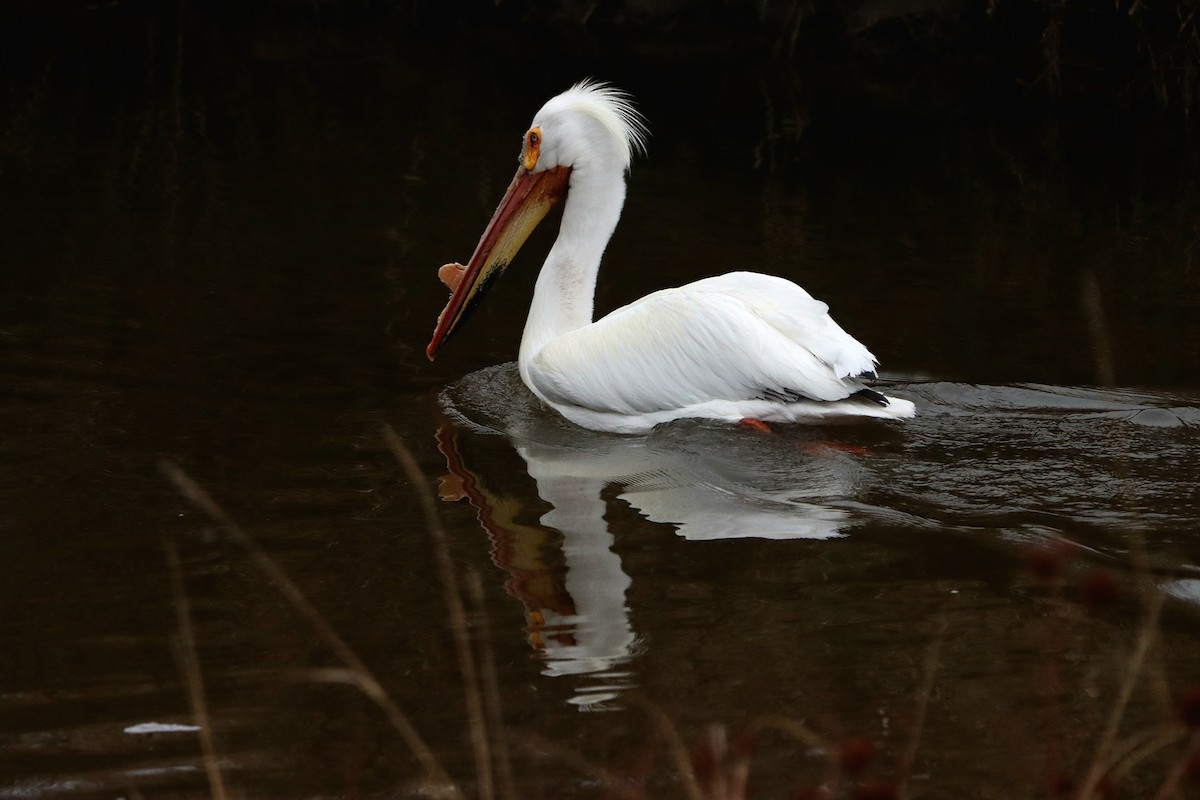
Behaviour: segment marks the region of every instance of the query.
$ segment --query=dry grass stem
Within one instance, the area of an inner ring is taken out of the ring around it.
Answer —
[[[1110,332],[1105,316],[1103,299],[1099,283],[1093,270],[1085,269],[1081,274],[1081,301],[1092,344],[1097,384],[1104,387],[1115,387],[1116,382]]]
[[[165,539],[164,543],[179,631],[178,650],[194,722],[197,726],[204,764],[212,800],[224,800],[227,796],[212,735],[212,729],[205,698],[202,674],[200,670],[191,618],[190,605],[186,594],[182,569],[177,547],[173,541]]]
[[[1107,724],[1097,747],[1096,754],[1078,794],[1079,800],[1091,800],[1105,772],[1105,764],[1109,762],[1120,725],[1145,661],[1146,657],[1157,634],[1158,624],[1166,594],[1155,590],[1147,579],[1144,594],[1146,598],[1146,610],[1133,651],[1123,672],[1121,684]]]
[[[339,667],[318,667],[316,668],[298,668],[281,671],[272,671],[271,676],[276,679],[285,680],[297,683],[325,683],[349,685],[357,687],[359,683],[359,677],[352,669]]]
[[[1188,769],[1190,763],[1200,752],[1200,731],[1193,733],[1184,751],[1176,761],[1166,779],[1155,796],[1155,800],[1163,800],[1175,794],[1179,784]]]
[[[746,799],[749,774],[749,760],[743,753],[731,758],[727,729],[722,725],[710,725],[707,730],[705,747],[708,755],[712,760],[711,770],[703,779],[703,789],[708,800],[742,800]]]
[[[187,499],[222,526],[228,537],[246,552],[252,562],[307,622],[354,676],[355,684],[382,709],[422,766],[431,782],[446,789],[454,797],[462,796],[402,710],[396,705],[367,667],[273,559],[189,476],[175,464],[163,460],[159,467],[165,475]]]
[[[675,726],[660,707],[640,695],[632,694],[628,698],[630,702],[645,711],[654,722],[660,734],[667,743],[680,776],[683,780],[686,796],[691,800],[705,800],[705,796],[691,763],[687,750]]]
[[[784,734],[801,743],[812,750],[818,750],[828,755],[830,751],[829,743],[802,723],[796,720],[776,714],[758,716],[751,724],[750,731],[754,733],[765,730],[773,730]]]
[[[597,766],[572,749],[559,744],[533,732],[520,732],[513,735],[513,739],[535,754],[556,760],[604,787],[608,792],[620,792],[629,782],[619,778],[607,769]]]
[[[1144,531],[1139,526],[1130,533],[1130,556],[1137,579],[1138,594],[1148,619],[1153,617],[1153,633],[1157,633],[1158,618],[1166,598],[1154,579]],[[1166,666],[1162,658],[1150,660],[1143,668],[1148,687],[1161,713],[1168,719],[1173,717],[1174,705],[1166,672]],[[1126,478],[1131,475],[1132,471],[1129,459],[1124,458]],[[1153,653],[1155,645],[1160,643],[1157,636],[1153,636],[1148,646]]]
[[[1183,732],[1172,726],[1163,726],[1142,731],[1129,737],[1116,748],[1109,761],[1103,768],[1101,775],[1108,775],[1114,785],[1118,785],[1122,783],[1125,776],[1140,762],[1184,738]]]
[[[479,674],[472,653],[468,625],[461,594],[434,495],[410,451],[391,427],[385,425],[382,431],[385,442],[398,461],[417,494],[434,546],[434,551],[441,575],[444,598],[455,643],[463,682],[464,696],[476,766],[480,797],[489,800],[494,797],[494,784],[490,746]]]
[[[504,800],[512,800],[515,796],[514,783],[505,729],[498,676],[496,670],[491,627],[485,604],[482,580],[477,572],[471,571],[467,577],[467,583],[476,616],[480,625],[482,685],[490,729],[493,734],[493,750],[499,795]]]
[[[934,680],[940,666],[940,654],[948,624],[946,617],[942,616],[939,623],[935,639],[929,646],[925,657],[923,681],[918,699],[911,737],[901,762],[896,787],[897,797],[902,798],[907,796],[908,785],[916,759],[923,733],[928,706],[933,692]]]

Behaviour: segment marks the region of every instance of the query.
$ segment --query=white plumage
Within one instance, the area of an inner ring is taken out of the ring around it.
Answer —
[[[467,268],[456,267],[455,291],[428,351],[431,356],[464,314],[461,308],[478,300],[472,294],[490,281],[490,271],[504,268],[512,254],[496,243],[508,227],[534,227],[544,210],[530,221],[514,216],[526,185],[562,183],[562,192],[545,202],[565,201],[559,234],[539,275],[518,358],[521,378],[533,393],[573,422],[591,429],[623,433],[641,432],[666,421],[688,417],[808,422],[850,417],[907,418],[916,412],[911,402],[873,392],[857,377],[875,371],[876,358],[828,316],[828,307],[788,280],[763,274],[736,272],[653,293],[593,322],[593,298],[601,257],[620,216],[625,197],[624,176],[634,152],[641,150],[646,128],[624,94],[602,84],[581,83],[547,102],[535,117],[525,141],[522,166]]]

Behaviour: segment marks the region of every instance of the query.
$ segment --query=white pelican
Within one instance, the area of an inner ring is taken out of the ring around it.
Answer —
[[[625,176],[635,152],[644,150],[645,123],[624,93],[606,84],[584,81],[546,102],[524,137],[518,170],[466,266],[446,264],[438,275],[453,291],[425,353],[430,360],[477,304],[551,206],[564,202],[559,234],[542,267],[520,346],[519,373],[530,391],[569,420],[588,429],[635,434],[672,420],[698,417],[728,421],[811,422],[850,417],[907,418],[915,414],[914,403],[868,389],[859,376],[875,373],[876,358],[828,316],[828,307],[786,279],[750,272],[736,272],[653,293],[593,322],[594,291],[602,254],[617,224],[625,199]]]

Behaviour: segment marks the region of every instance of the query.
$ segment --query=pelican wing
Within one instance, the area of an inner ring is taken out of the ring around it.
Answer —
[[[556,338],[540,350],[529,363],[528,376],[539,392],[551,402],[629,414],[684,407],[712,400],[842,400],[864,388],[853,376],[873,371],[876,361],[870,352],[829,318],[827,306],[785,279],[743,271],[657,292],[615,311],[595,323]]]

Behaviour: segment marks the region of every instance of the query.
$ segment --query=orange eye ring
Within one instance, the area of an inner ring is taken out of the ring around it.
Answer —
[[[535,127],[529,130],[525,137],[522,158],[523,165],[527,171],[531,171],[536,167],[540,153],[540,146],[542,138],[540,128]]]

